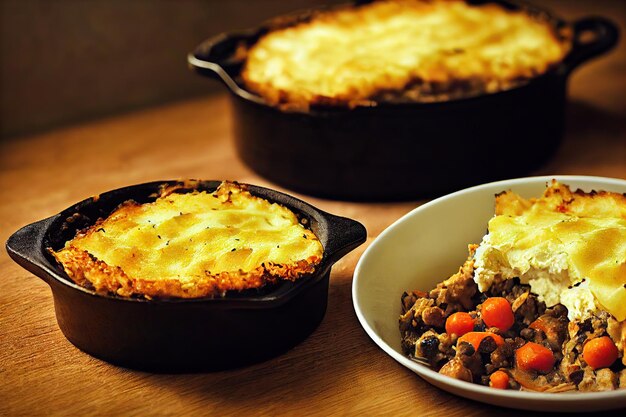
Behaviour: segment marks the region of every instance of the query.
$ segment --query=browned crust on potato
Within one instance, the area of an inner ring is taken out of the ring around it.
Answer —
[[[607,191],[594,191],[586,192],[580,189],[573,191],[566,185],[554,179],[549,183],[542,197],[538,198],[525,199],[510,191],[503,192],[496,195],[495,215],[520,215],[529,209],[535,204],[542,204],[554,211],[585,217],[585,213],[593,213],[598,216],[613,216],[626,218],[626,195]]]
[[[267,38],[283,31],[304,30],[315,26],[318,22],[344,24],[348,14],[355,15],[366,9],[373,9],[384,3],[395,3],[409,10],[417,4],[428,4],[434,2],[428,1],[395,0],[397,1],[379,1],[358,7],[348,6],[340,6],[324,11],[313,13],[306,19],[292,24],[281,22],[270,26],[270,30],[266,33],[252,46],[241,46],[235,54],[245,62],[240,76],[248,90],[261,96],[271,105],[279,108],[284,111],[309,111],[313,107],[344,107],[351,108],[376,106],[380,103],[415,102],[439,102],[497,92],[517,87],[542,74],[555,68],[571,47],[572,32],[570,27],[555,28],[550,20],[543,14],[536,15],[523,11],[511,13],[528,16],[529,21],[539,22],[549,28],[548,42],[561,46],[562,58],[554,62],[546,60],[544,69],[520,68],[517,74],[512,76],[488,76],[484,74],[465,76],[444,81],[440,80],[444,63],[423,76],[413,76],[399,83],[392,74],[385,74],[385,81],[373,86],[355,85],[341,93],[327,95],[317,94],[291,86],[257,81],[252,73],[257,70],[251,67],[249,57],[256,47]],[[500,8],[499,6],[491,4],[483,7]],[[359,30],[359,26],[353,23],[355,32]],[[362,90],[371,90],[369,94],[364,94]],[[387,12],[381,12],[383,20]]]
[[[71,246],[59,252],[51,251],[52,255],[62,264],[65,271],[72,280],[83,287],[92,288],[98,293],[103,294],[112,293],[123,297],[142,296],[149,298],[166,298],[170,297],[189,298],[224,296],[228,291],[240,291],[257,288],[283,280],[294,281],[303,275],[313,273],[316,265],[321,259],[314,257],[297,262],[293,265],[284,265],[267,263],[249,272],[224,272],[217,274],[207,274],[188,283],[171,279],[137,279],[129,276],[119,267],[110,266],[92,256],[87,252]]]

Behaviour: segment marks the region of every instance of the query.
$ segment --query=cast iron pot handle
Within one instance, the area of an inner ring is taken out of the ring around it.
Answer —
[[[249,38],[250,34],[230,34],[222,33],[201,43],[194,52],[187,55],[187,61],[191,69],[195,70],[200,75],[220,80],[235,94],[245,99],[264,104],[264,101],[258,96],[254,95],[243,89],[236,83],[227,71],[229,67],[239,65],[238,62],[233,61],[231,54],[225,58],[220,57],[220,50],[227,50],[232,53],[232,47],[228,48],[228,44]]]
[[[617,43],[619,39],[619,29],[612,21],[602,17],[587,17],[573,23],[573,45],[570,53],[563,62],[563,70],[566,75],[570,73],[581,64],[612,49]],[[585,43],[581,38],[584,33],[592,33],[595,38]]]
[[[41,252],[45,232],[56,216],[55,216],[30,224],[20,229],[8,238],[6,245],[6,249],[10,257],[17,263],[28,271],[41,278],[49,284],[53,274],[52,270],[48,266],[49,262]]]
[[[367,237],[367,232],[364,226],[360,223],[352,219],[326,214],[329,230],[328,242],[325,251],[328,255],[331,264],[340,259],[355,248],[364,243]]]

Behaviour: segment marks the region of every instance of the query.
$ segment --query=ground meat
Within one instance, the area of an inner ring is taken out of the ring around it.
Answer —
[[[455,358],[445,364],[439,371],[439,373],[449,376],[453,378],[469,382],[472,382],[473,378],[472,373],[469,369],[465,367],[459,359]]]
[[[624,349],[626,346],[626,320],[621,322],[617,321],[614,317],[609,317],[607,321],[607,333],[616,344],[619,350],[621,350],[620,361],[623,366],[626,366],[626,356],[624,353]]]
[[[547,312],[546,313],[551,315],[554,317],[567,317],[568,311],[568,310],[565,306],[561,304],[558,304],[545,311]]]
[[[516,321],[527,326],[545,312],[545,303],[539,301],[536,296],[528,291],[524,291],[515,297],[511,303],[514,313]],[[521,288],[524,286],[514,287],[515,288]]]
[[[412,329],[416,329],[420,327],[424,327],[424,323],[422,319],[422,314],[424,310],[434,305],[434,300],[426,298],[417,298],[414,303],[400,318],[400,328],[402,332],[410,331]]]
[[[617,388],[618,381],[617,374],[608,368],[604,368],[596,370],[596,391],[606,391],[613,390]]]
[[[413,355],[415,350],[415,345],[421,336],[417,333],[408,331],[404,331],[401,341],[401,348],[405,355]]]
[[[592,316],[591,320],[592,322],[592,326],[594,330],[602,330],[603,333],[606,333],[606,331],[608,324],[608,320],[610,316],[608,312],[604,311],[600,311],[596,316]]]
[[[478,331],[482,332],[487,330],[487,327],[482,319],[477,312],[473,312],[469,314],[474,318],[475,325],[474,326],[474,331]]]
[[[584,369],[583,377],[581,381],[578,385],[578,389],[581,391],[607,391],[616,389],[618,386],[618,375],[609,368],[603,368],[595,371],[589,367]]]
[[[400,317],[399,322],[399,327],[402,334],[402,349],[407,354],[414,354],[417,342],[420,338],[420,336],[434,327],[443,329],[445,325],[445,319],[443,311],[438,307],[434,306],[435,300],[425,297],[419,297],[419,295],[423,295],[427,293],[412,292],[403,294],[402,299],[403,313]]]
[[[543,330],[539,329],[534,329],[534,335],[532,341],[539,344],[545,344],[543,343],[546,339],[546,336]]]
[[[404,314],[414,305],[418,298],[427,298],[427,293],[419,291],[411,291],[410,293],[404,292],[401,298],[402,304],[402,314]]]
[[[526,340],[529,341],[533,341],[535,337],[535,330],[531,328],[525,328],[520,331],[520,336]]]
[[[469,258],[460,269],[459,272],[453,275],[448,279],[441,283],[429,293],[429,297],[435,300],[436,305],[444,309],[446,317],[457,311],[466,311],[471,310],[475,306],[472,299],[478,290],[477,286],[473,279],[473,260]]]
[[[440,334],[433,330],[429,330],[423,334],[413,343],[411,351],[405,353],[416,357],[426,359],[430,364],[433,369],[438,370],[442,364],[448,361],[455,356],[455,353],[450,336],[446,333]]]
[[[499,346],[491,353],[490,357],[491,363],[495,370],[502,368],[507,368],[512,365],[513,355],[514,352],[510,344],[506,343],[500,346]]]
[[[458,272],[429,292],[413,291],[404,293],[401,298],[401,314],[399,324],[402,335],[402,348],[406,355],[426,359],[433,370],[457,379],[489,385],[489,376],[497,370],[503,370],[511,376],[509,388],[547,392],[563,392],[576,389],[583,391],[600,391],[626,387],[626,370],[620,360],[609,368],[594,370],[584,362],[582,354],[584,344],[589,339],[607,335],[610,316],[606,313],[601,313],[582,322],[568,322],[567,308],[559,304],[548,308],[531,292],[528,285],[520,284],[518,279],[497,282],[485,293],[479,293],[473,279],[473,262],[470,257]],[[452,314],[459,311],[468,312],[473,321],[473,332],[492,331],[505,341],[499,345],[493,337],[484,337],[476,349],[469,342],[458,343],[458,338],[445,332],[446,319]],[[517,369],[515,365],[515,351],[530,341],[549,348],[554,353],[555,367],[547,372]],[[509,329],[504,331],[486,326],[481,317],[480,306],[487,298],[495,296],[505,298],[510,302],[515,321]]]
[[[589,367],[587,367],[582,370],[583,371],[583,375],[578,385],[578,389],[581,391],[595,391],[595,378],[596,380],[595,372]]]
[[[543,334],[551,350],[555,352],[561,352],[563,344],[568,335],[568,322],[567,317],[560,316],[556,316],[554,310],[549,310],[530,324],[530,328],[535,330],[535,338]]]
[[[422,320],[426,325],[442,329],[445,327],[445,321],[446,319],[444,315],[444,311],[440,308],[435,306],[436,307],[429,307],[424,309],[422,313]]]
[[[473,380],[479,379],[485,372],[483,363],[482,358],[479,352],[475,350],[473,346],[469,343],[463,342],[457,348],[457,353],[455,359],[460,360],[464,367],[471,371]]]
[[[581,383],[583,379],[584,375],[584,371],[578,367],[574,367],[577,369],[572,369],[568,374],[567,379],[573,383],[577,385]]]
[[[488,290],[487,295],[491,297],[497,296],[500,297],[506,297],[504,298],[510,297],[510,294],[512,294],[512,290],[514,286],[519,285],[519,279],[509,279],[507,280],[501,280],[494,282]],[[510,302],[513,301],[509,299]]]
[[[413,313],[408,313],[401,316],[399,322],[399,326],[402,336],[402,340],[406,339],[411,338],[416,334],[419,338],[419,334],[413,331],[413,324],[414,322],[413,317]]]
[[[463,342],[458,344],[457,349],[457,354],[460,355],[466,356],[470,356],[474,355],[475,351],[475,350],[472,344],[465,342]]]
[[[505,343],[509,345],[511,349],[516,350],[523,346],[526,342],[523,338],[519,337],[515,337],[513,338],[509,338],[505,339]]]

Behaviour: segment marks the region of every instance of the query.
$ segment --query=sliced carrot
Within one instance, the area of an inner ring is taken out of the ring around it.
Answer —
[[[446,321],[445,326],[446,332],[451,335],[451,334],[455,334],[459,337],[469,332],[473,331],[474,327],[474,320],[471,315],[465,312],[456,312],[449,316]]]
[[[509,330],[515,321],[513,312],[510,303],[504,297],[490,297],[482,303],[481,310],[481,317],[487,326],[492,327],[497,327],[502,332]]]
[[[528,342],[515,351],[515,360],[517,368],[524,370],[532,370],[546,373],[552,370],[555,363],[555,358],[551,350],[539,344],[532,342]]]
[[[597,338],[591,339],[586,342],[583,347],[583,358],[588,365],[595,369],[597,369],[611,366],[618,357],[619,353],[617,348],[609,336],[603,336]]]
[[[487,337],[492,337],[498,346],[504,345],[504,339],[497,334],[490,332],[468,332],[459,338],[457,342],[457,346],[462,342],[466,342],[471,343],[475,350],[477,350],[482,340]]]
[[[490,375],[489,380],[490,378],[489,386],[494,388],[501,389],[507,389],[509,386],[509,376],[505,371],[498,370]]]
[[[529,325],[528,327],[536,330],[540,330],[546,333],[549,331],[549,327],[542,316],[540,316]]]

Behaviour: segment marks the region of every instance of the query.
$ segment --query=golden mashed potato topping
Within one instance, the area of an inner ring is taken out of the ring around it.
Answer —
[[[554,32],[552,25],[521,11],[512,11],[495,4],[469,5],[462,1],[399,0],[395,1],[377,1],[364,6],[343,8],[318,14],[309,21],[273,31],[264,36],[249,50],[242,76],[247,87],[275,105],[305,109],[312,104],[350,105],[373,104],[377,96],[390,91],[413,90],[412,100],[436,101],[435,91],[451,92],[455,89],[489,92],[499,91],[543,73],[562,60],[569,49],[569,44]]]
[[[475,280],[481,291],[485,291],[493,282],[518,277],[524,282],[530,284],[532,289],[549,307],[561,303],[567,307],[570,320],[576,319],[583,320],[599,310],[606,310],[619,321],[626,320],[626,196],[617,193],[572,191],[565,185],[553,181],[542,197],[527,200],[509,191],[496,196],[496,214],[489,222],[489,231],[476,251],[475,260]]]
[[[285,207],[250,194],[245,187],[235,183],[223,182],[214,193],[196,191],[185,193],[165,192],[152,203],[141,204],[131,201],[124,203],[107,218],[80,232],[60,250],[53,253],[71,279],[81,285],[91,287],[101,293],[115,293],[120,296],[171,297],[190,297],[222,296],[228,291],[238,291],[258,287],[281,280],[294,280],[307,273],[311,273],[322,259],[323,249],[319,239],[301,224],[297,216]]]

